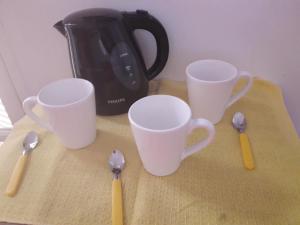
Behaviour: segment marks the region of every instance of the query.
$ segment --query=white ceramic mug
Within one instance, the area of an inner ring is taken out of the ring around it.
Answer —
[[[180,162],[188,156],[199,151],[212,142],[215,132],[214,126],[207,120],[203,119],[191,119],[191,111],[189,106],[182,100],[176,97],[167,95],[151,95],[143,98],[135,102],[129,109],[128,115],[131,126],[140,157],[146,170],[150,173],[157,176],[164,176],[175,172],[180,165]],[[195,128],[205,128],[208,132],[208,137],[191,147],[185,148],[187,135],[192,132]]]
[[[90,144],[95,140],[96,134],[96,117],[95,100],[94,87],[92,83],[83,79],[72,78],[68,79],[64,79],[48,84],[40,90],[37,96],[30,97],[24,100],[23,105],[24,110],[27,115],[38,124],[43,127],[56,134],[65,147],[72,149],[80,149]],[[47,117],[48,121],[43,120],[34,113],[31,109],[37,104],[41,105]]]
[[[236,67],[229,63],[218,60],[199,60],[188,65],[186,69],[189,103],[192,110],[193,118],[204,118],[209,120],[214,124],[218,123],[221,120],[226,109],[248,92],[252,85],[253,81],[253,77],[249,72],[243,71],[239,71]],[[238,80],[242,78],[247,79],[247,84],[243,89],[233,96],[231,96],[233,88]]]

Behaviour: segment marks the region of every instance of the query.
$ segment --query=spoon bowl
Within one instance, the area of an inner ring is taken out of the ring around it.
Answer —
[[[240,112],[236,112],[233,117],[232,120],[233,127],[239,131],[241,133],[245,131],[247,124],[246,118],[245,118],[244,114]]]
[[[32,131],[28,133],[24,139],[23,144],[23,154],[25,154],[32,150],[37,146],[39,142],[38,135],[33,131]]]
[[[114,173],[118,172],[119,173],[121,172],[125,165],[125,160],[124,156],[122,152],[118,150],[113,150],[113,151],[110,157],[109,162],[110,167],[112,172]]]

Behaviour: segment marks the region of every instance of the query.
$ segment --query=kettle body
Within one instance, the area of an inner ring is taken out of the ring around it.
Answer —
[[[148,91],[148,81],[158,75],[165,65],[167,61],[169,50],[168,38],[166,32],[161,23],[147,12],[139,9],[135,12],[121,12],[110,9],[86,9],[69,15],[54,25],[67,39],[68,43],[71,66],[74,77],[86,79],[92,82],[95,87],[96,105],[96,110],[98,115],[114,115],[127,113],[131,104],[137,100],[147,95]],[[135,29],[144,29],[152,33],[156,41],[157,47],[157,54],[153,65],[147,70],[140,50],[133,33]]]

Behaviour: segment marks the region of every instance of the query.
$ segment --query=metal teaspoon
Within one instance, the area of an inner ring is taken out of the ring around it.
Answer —
[[[6,196],[13,197],[17,192],[24,173],[25,168],[29,153],[36,147],[39,141],[38,136],[35,132],[32,131],[28,133],[24,139],[23,144],[22,154],[19,158],[12,173],[8,184],[5,193]]]
[[[123,212],[122,193],[122,189],[120,176],[121,172],[124,167],[125,163],[125,159],[124,156],[121,151],[117,150],[113,150],[113,151],[109,159],[109,164],[112,172],[113,172],[112,193],[112,225],[123,225]]]
[[[243,132],[245,131],[247,124],[246,119],[243,113],[239,112],[236,112],[233,117],[232,122],[233,126],[240,134],[240,142],[242,153],[243,160],[245,168],[249,170],[253,170],[255,167],[250,145],[248,137],[246,133]]]

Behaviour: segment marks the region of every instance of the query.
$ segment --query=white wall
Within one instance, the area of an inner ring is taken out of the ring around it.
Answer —
[[[8,41],[4,44],[11,49],[15,59],[15,63],[19,68],[17,72],[11,68],[10,72],[19,86],[24,85],[21,94],[21,98],[34,94],[45,84],[53,80],[63,77],[71,76],[66,40],[51,26],[71,12],[85,8],[98,7],[104,7],[125,10],[146,9],[163,23],[169,36],[170,46],[170,55],[168,63],[161,76],[173,79],[184,79],[184,69],[189,62],[201,58],[216,58],[229,61],[244,70],[248,70],[266,79],[270,79],[279,84],[283,89],[287,106],[290,114],[300,133],[300,112],[299,101],[300,91],[299,87],[300,81],[300,0],[209,0],[163,1],[145,0],[141,1],[117,0],[74,0],[70,1],[46,0],[28,0],[24,1],[12,0],[1,0],[0,5],[0,21]],[[153,54],[151,42],[145,41],[146,52]]]

